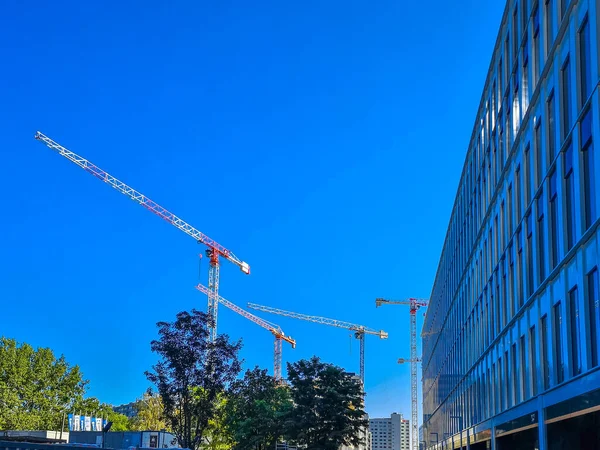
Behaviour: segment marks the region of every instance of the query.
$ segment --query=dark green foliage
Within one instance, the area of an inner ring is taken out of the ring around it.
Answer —
[[[364,410],[362,385],[360,381],[337,366],[320,362],[320,358],[314,357],[309,360],[303,360],[288,365],[288,380],[291,385],[291,393],[294,406],[287,416],[286,431],[289,440],[301,445],[306,445],[308,450],[337,450],[341,445],[356,446],[360,444],[360,432],[369,425]]]
[[[269,448],[274,448],[277,441],[283,434],[284,428],[284,422],[292,407],[289,387],[276,385],[274,378],[268,375],[267,370],[257,368],[246,371],[244,378],[236,381],[232,386],[230,396],[226,409],[226,425],[236,443],[233,447],[237,450],[263,450]]]
[[[158,322],[160,339],[151,342],[152,351],[159,354],[160,359],[151,372],[145,372],[148,379],[155,384],[162,399],[164,407],[164,415],[182,447],[197,450],[203,442],[210,423],[215,416],[221,395],[225,392],[230,383],[234,381],[241,370],[241,363],[238,358],[241,342],[231,343],[227,335],[219,335],[213,344],[210,339],[209,328],[209,315],[193,309],[191,313],[185,312],[178,313],[175,323]]]

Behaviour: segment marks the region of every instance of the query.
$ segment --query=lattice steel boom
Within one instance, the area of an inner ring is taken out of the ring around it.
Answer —
[[[212,339],[216,339],[217,327],[217,304],[219,273],[219,257],[222,257],[238,266],[243,273],[250,274],[250,266],[235,256],[232,252],[192,226],[147,197],[106,172],[86,159],[72,152],[38,131],[34,138],[44,143],[51,149],[86,171],[136,202],[190,236],[198,242],[208,246],[207,253],[210,259],[209,282],[211,289],[208,304],[208,311],[213,317],[213,327],[211,333]]]
[[[248,303],[248,307],[252,309],[275,314],[296,319],[308,321],[340,328],[351,330],[355,332],[355,337],[359,340],[360,346],[360,377],[364,387],[365,372],[364,365],[364,335],[366,334],[379,336],[382,340],[388,338],[388,333],[382,330],[378,331],[364,326],[328,318],[303,314],[284,310],[252,303]]]
[[[400,359],[398,362],[410,362],[411,376],[411,411],[412,415],[411,432],[411,450],[418,450],[418,389],[417,366],[420,359],[417,355],[417,337],[416,314],[419,309],[428,305],[428,300],[412,298],[405,300],[394,301],[381,298],[376,298],[376,306],[378,307],[384,304],[407,305],[410,307],[410,350],[411,358],[407,360]]]
[[[287,341],[294,349],[296,346],[296,341],[290,336],[286,336],[280,326],[263,319],[247,311],[228,300],[220,296],[217,296],[218,302],[240,315],[271,332],[275,336],[274,351],[274,377],[277,382],[282,382],[282,341]],[[198,284],[195,288],[201,292],[208,295],[210,291],[208,287]]]

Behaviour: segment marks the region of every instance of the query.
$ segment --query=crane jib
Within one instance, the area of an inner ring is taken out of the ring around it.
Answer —
[[[294,349],[296,345],[296,341],[289,336],[287,337],[279,325],[272,323],[253,314],[247,311],[219,295],[217,295],[217,301],[231,310],[269,331],[278,338],[284,340],[292,345]],[[196,285],[197,290],[207,295],[211,293],[211,289],[201,284]]]
[[[174,226],[215,251],[219,255],[234,263],[246,274],[250,274],[250,268],[248,264],[235,257],[230,251],[161,206],[147,197],[124,183],[84,158],[70,151],[38,131],[35,136],[36,139],[41,141],[64,157],[80,167],[95,177],[137,202],[156,215],[162,218]]]

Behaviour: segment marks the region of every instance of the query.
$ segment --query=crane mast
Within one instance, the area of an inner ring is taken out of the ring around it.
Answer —
[[[411,450],[418,450],[418,388],[417,365],[420,360],[417,354],[417,337],[416,314],[419,309],[428,305],[428,300],[412,298],[405,300],[394,301],[381,298],[376,298],[376,307],[386,304],[401,305],[405,305],[409,306],[410,318],[410,354],[411,356],[409,360],[399,359],[398,362],[410,362],[411,378],[411,414],[412,418],[411,429]]]
[[[275,336],[274,347],[274,377],[277,383],[281,383],[283,379],[282,376],[282,341],[288,342],[295,350],[296,342],[291,336],[286,336],[280,326],[263,319],[247,311],[228,300],[218,295],[217,300],[226,307],[231,310],[269,331]],[[211,290],[202,284],[197,284],[196,289],[201,292],[208,295]]]
[[[42,142],[57,153],[136,202],[193,238],[198,242],[208,246],[207,253],[210,259],[209,278],[210,293],[208,297],[208,313],[212,317],[211,338],[214,342],[217,335],[217,315],[219,279],[219,258],[222,257],[238,266],[244,274],[250,274],[250,265],[236,257],[232,252],[186,222],[144,195],[113,176],[81,156],[67,149],[38,131],[34,138]]]
[[[388,333],[382,330],[378,331],[364,326],[355,324],[348,322],[317,316],[308,315],[284,310],[267,306],[252,303],[248,303],[248,308],[292,318],[335,327],[346,329],[353,331],[360,344],[360,378],[364,388],[365,371],[364,366],[364,338],[366,334],[378,336],[382,339],[388,338]]]

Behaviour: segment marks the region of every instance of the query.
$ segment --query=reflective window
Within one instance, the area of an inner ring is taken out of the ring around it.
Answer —
[[[508,378],[512,379],[512,405],[515,405],[521,401],[520,396],[520,385],[521,379],[520,372],[517,366],[517,357],[516,344],[512,344],[511,349],[511,368],[512,376]]]
[[[553,317],[554,325],[553,329],[554,345],[554,359],[556,367],[556,380],[557,384],[564,382],[564,365],[562,355],[562,323],[561,302],[559,301],[553,306]]]
[[[522,234],[520,230],[517,234],[517,243],[518,247],[517,252],[517,289],[518,287],[517,296],[517,304],[519,309],[523,306],[524,302],[524,283],[523,260]]]
[[[504,405],[508,408],[512,406],[512,387],[510,381],[511,377],[509,376],[509,355],[508,351],[505,351],[504,356],[504,372],[503,377],[504,375],[503,385],[505,393],[505,397],[506,397]]]
[[[592,85],[590,47],[590,28],[588,19],[586,15],[578,34],[579,52],[579,64],[580,96],[580,105],[584,105],[591,93]]]
[[[559,260],[558,249],[558,238],[559,234],[558,221],[558,207],[557,184],[557,177],[555,169],[550,175],[549,179],[550,213],[550,232],[551,254],[551,268],[553,269],[557,265]]]
[[[518,308],[515,305],[515,297],[514,293],[515,279],[515,271],[514,264],[513,247],[511,243],[508,250],[509,260],[509,269],[508,306],[509,311],[508,314],[509,321],[514,316],[515,312]]]
[[[581,120],[581,126],[580,137],[583,155],[582,161],[583,165],[584,193],[585,215],[585,228],[588,229],[596,219],[596,203],[594,159],[594,152],[592,138],[592,112],[589,108]]]
[[[522,200],[521,195],[521,173],[520,166],[517,166],[515,173],[515,196],[516,212],[517,222],[521,217],[521,204]]]
[[[567,251],[573,247],[575,240],[575,202],[574,197],[575,189],[573,167],[573,153],[572,142],[570,142],[565,151],[563,165],[565,184],[565,199],[566,217]]]
[[[513,203],[512,184],[509,184],[507,192],[507,202],[508,224],[508,234],[512,236],[513,230]]]
[[[529,46],[528,41],[526,36],[523,43],[522,52],[522,85],[521,90],[522,96],[521,103],[522,117],[529,106],[529,83],[528,76],[529,72],[528,68],[529,60]]]
[[[547,142],[547,151],[548,159],[549,163],[554,160],[555,154],[556,142],[555,144],[556,137],[554,103],[554,92],[552,91],[549,96],[547,100],[546,106],[547,128],[548,141]]]
[[[512,30],[513,51],[513,55],[516,55],[518,50],[519,37],[518,28],[518,5],[516,2],[513,13]]]
[[[539,283],[542,283],[546,276],[545,271],[545,243],[544,204],[544,196],[542,191],[539,195],[537,199],[537,225],[538,259],[538,269]]]
[[[500,286],[499,281],[498,272],[496,272],[495,281],[496,279],[496,287],[495,304],[494,308],[496,309],[496,334],[499,335],[504,325],[501,322],[501,307],[500,290]]]
[[[527,273],[527,299],[533,294],[533,286],[534,282],[533,273],[533,266],[534,262],[533,257],[533,228],[532,215],[530,211],[526,217],[526,229],[527,237],[526,235],[527,243],[527,263],[525,268]]]
[[[555,0],[546,0],[545,11],[545,18],[546,40],[546,54],[547,56],[553,44],[554,39],[553,20],[553,4]]]
[[[581,373],[582,358],[581,357],[581,348],[582,350],[579,316],[578,294],[577,287],[574,287],[569,293],[569,306],[570,328],[571,354],[572,375],[577,375]]]
[[[599,309],[600,296],[598,271],[596,267],[587,274],[587,289],[588,309],[587,313],[588,317],[590,349],[590,366],[595,368],[598,364],[598,329],[600,326],[600,307]]]
[[[526,381],[526,376],[525,376],[527,364],[526,363],[526,358],[525,335],[521,335],[519,342],[519,354],[520,362],[519,366],[515,366],[515,371],[518,370],[520,383],[520,387],[519,389],[520,395],[520,399],[516,400],[519,402],[527,398]],[[534,366],[530,366],[530,371],[535,371]]]
[[[548,338],[548,332],[547,315],[544,315],[541,319],[541,326],[540,324],[541,334],[540,339],[542,354],[542,367],[543,387],[546,391],[550,386],[550,369],[549,365]]]
[[[570,63],[570,59],[568,55],[561,70],[561,81],[562,103],[561,107],[562,115],[562,140],[566,139],[571,128],[571,86]]]
[[[529,333],[529,347],[530,379],[530,395],[533,396],[537,395],[537,369],[538,371],[537,364],[536,365],[538,352],[536,346],[536,338],[535,325],[530,328]],[[547,372],[546,363],[546,359],[542,353],[542,365],[545,375]]]
[[[533,23],[533,64],[532,71],[533,75],[532,84],[532,89],[534,89],[538,82],[541,69],[540,52],[540,40],[539,33],[540,25],[539,10],[539,6],[540,5],[536,4],[535,9],[533,13],[532,19]]]
[[[524,155],[524,174],[525,196],[525,205],[528,205],[530,203],[532,194],[531,181],[531,161],[530,148],[529,143],[525,146]]]
[[[537,188],[541,183],[543,179],[543,151],[541,134],[542,122],[541,117],[537,117],[535,120],[534,141],[535,155],[534,166],[535,164],[535,187]]]
[[[496,365],[495,362],[492,366],[492,373],[493,379],[490,386],[490,390],[494,400],[494,404],[493,408],[494,414],[500,413],[500,400],[499,402],[500,397],[499,393],[501,390],[501,386],[499,386],[500,377],[496,374]]]

